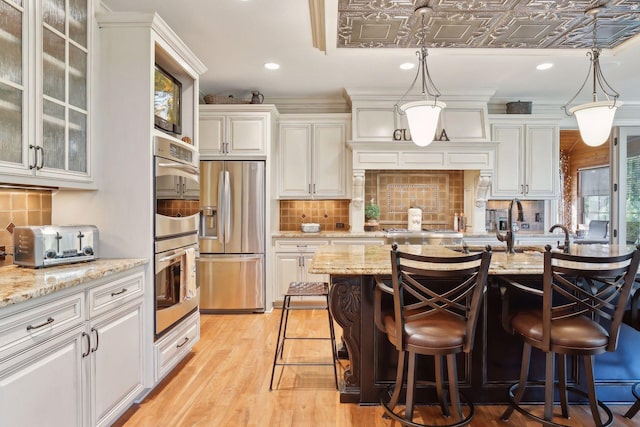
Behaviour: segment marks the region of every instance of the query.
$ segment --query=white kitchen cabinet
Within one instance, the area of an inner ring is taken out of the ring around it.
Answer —
[[[0,425],[23,426],[39,425],[82,426],[98,426],[109,425],[127,409],[143,389],[144,364],[143,351],[143,311],[144,279],[142,268],[134,272],[125,272],[108,279],[90,283],[82,288],[67,290],[31,300],[0,311]]]
[[[349,115],[302,115],[282,115],[280,123],[280,132],[278,152],[279,158],[279,198],[310,199],[336,199],[348,197],[348,151],[346,147],[346,138],[349,131]]]
[[[238,105],[222,105],[201,105],[199,119],[199,149],[201,157],[211,157],[215,158],[224,157],[230,158],[235,157],[243,157],[264,158],[268,155],[275,112],[275,107],[267,105],[242,104]]]
[[[325,282],[329,282],[329,276],[324,274],[317,274],[309,273],[308,269],[313,258],[314,253],[319,246],[324,246],[329,244],[329,240],[293,239],[278,239],[275,243],[275,259],[276,265],[275,269],[276,301],[282,302],[290,283],[294,281]]]
[[[557,124],[550,123],[526,122],[522,118],[511,120],[504,118],[493,123],[492,128],[493,139],[498,143],[495,167],[491,190],[492,198],[499,199],[509,199],[517,197],[523,199],[552,199],[558,197],[560,182],[559,159],[559,128]]]
[[[86,390],[86,372],[82,357],[83,351],[86,352],[85,326],[81,323],[71,329],[55,335],[50,339],[0,362],[0,425],[22,427],[48,425],[69,427],[86,425],[86,410],[88,402]]]
[[[191,350],[200,337],[200,313],[197,311],[190,315],[183,321],[164,336],[157,341],[155,345],[155,380],[159,381],[171,371]]]
[[[3,42],[3,63],[0,68],[0,121],[3,125],[0,130],[0,181],[15,184],[58,186],[72,188],[92,188],[91,103],[92,65],[92,34],[96,26],[93,16],[94,0],[74,1],[66,8],[51,0],[39,2],[3,2],[3,19],[0,25],[0,33],[5,34]]]

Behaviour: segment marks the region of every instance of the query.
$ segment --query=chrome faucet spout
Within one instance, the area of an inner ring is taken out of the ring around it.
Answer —
[[[513,208],[515,203],[518,210],[517,217],[517,221],[524,221],[522,204],[520,200],[515,198],[509,203],[508,214],[508,221],[507,225],[508,229],[505,235],[502,235],[496,228],[496,236],[500,242],[506,242],[507,246],[507,253],[515,254],[515,242],[516,228],[514,228],[513,213]]]
[[[562,247],[558,244],[558,248],[563,250],[564,253],[570,253],[570,242],[569,231],[567,227],[565,225],[561,224],[554,224],[549,230],[550,233],[554,231],[555,229],[559,228],[564,232],[565,238],[564,244]]]

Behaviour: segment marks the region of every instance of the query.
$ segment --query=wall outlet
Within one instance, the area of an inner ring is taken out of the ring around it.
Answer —
[[[335,228],[338,229],[343,229],[345,228],[345,224],[340,222],[339,222],[335,224]]]

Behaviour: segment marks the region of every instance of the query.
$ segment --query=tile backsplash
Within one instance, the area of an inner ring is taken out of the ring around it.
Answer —
[[[52,191],[42,190],[0,189],[0,246],[5,246],[6,252],[13,253],[13,240],[11,231],[14,226],[37,225],[44,225],[51,224]],[[7,256],[4,260],[0,260],[0,266],[13,264],[13,259],[11,256]]]
[[[455,170],[449,171],[440,171],[422,170],[410,171],[366,170],[365,175],[365,205],[369,204],[373,198],[380,207],[380,222],[384,228],[406,228],[408,217],[407,210],[411,207],[417,207],[422,209],[422,222],[423,228],[439,229],[448,229],[452,228],[454,214],[462,212],[464,204],[464,171]]]
[[[320,223],[322,231],[335,231],[337,222],[345,225],[344,230],[349,230],[349,208],[350,200],[313,200],[309,201],[295,200],[280,200],[280,231],[300,231],[302,223]]]

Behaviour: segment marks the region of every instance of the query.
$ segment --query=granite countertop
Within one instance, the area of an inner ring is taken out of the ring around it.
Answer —
[[[382,231],[364,232],[355,232],[347,230],[342,231],[322,231],[314,233],[307,233],[300,231],[279,231],[272,234],[272,238],[383,238],[386,236],[386,232]]]
[[[148,259],[133,258],[131,259],[100,259],[93,261],[45,268],[35,269],[12,265],[0,267],[0,308],[26,301],[30,299],[46,295],[64,289],[76,286],[149,263]]]
[[[371,275],[378,274],[387,275],[391,274],[390,251],[391,245],[341,245],[320,247],[316,252],[309,268],[309,273],[320,274],[347,275]],[[509,254],[502,252],[493,252],[489,272],[494,275],[523,274],[541,275],[543,271],[543,248],[528,246],[524,253]],[[572,253],[578,255],[607,256],[634,251],[634,246],[595,244],[593,245],[577,245],[571,248]],[[454,256],[461,253],[443,246],[437,245],[400,245],[400,250],[412,253],[434,256]]]

